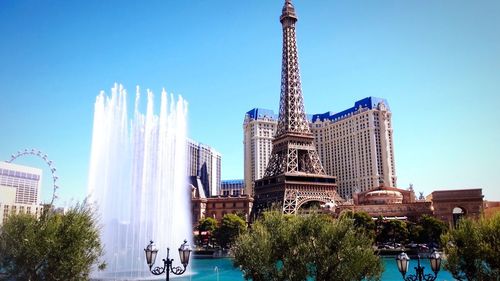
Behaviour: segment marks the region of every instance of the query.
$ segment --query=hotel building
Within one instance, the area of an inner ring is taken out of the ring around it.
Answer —
[[[393,146],[393,133],[390,108],[386,100],[373,97],[368,97],[355,102],[354,106],[341,112],[334,114],[330,112],[309,116],[311,130],[315,137],[315,145],[323,166],[327,174],[337,177],[338,191],[339,195],[346,199],[351,199],[354,192],[363,192],[379,186],[380,181],[389,186],[397,186]],[[247,188],[253,188],[253,182],[263,177],[271,151],[273,137],[276,131],[277,117],[271,110],[256,108],[246,113],[244,124],[244,154],[245,184]]]
[[[391,114],[387,100],[373,97],[369,97],[364,99],[357,101],[353,107],[335,114],[329,112],[322,114],[313,114],[311,127],[315,136],[316,146],[322,162],[328,174],[337,176],[338,192],[344,199],[351,199],[354,192],[363,192],[377,186],[382,182],[389,186],[397,186],[393,146],[393,131],[391,121]]]
[[[258,108],[254,108],[246,113],[243,126],[244,134],[244,176],[245,194],[253,195],[253,192],[255,180],[261,179],[264,175],[271,154],[272,146],[272,141],[276,132],[278,116],[271,110]]]
[[[38,217],[44,208],[40,203],[42,175],[42,170],[36,168],[4,162],[0,162],[0,224],[1,226],[10,214],[24,213],[36,215]]]
[[[215,196],[219,194],[221,185],[221,154],[211,147],[207,145],[199,143],[188,138],[187,147],[187,176],[192,176],[199,177],[203,185],[205,194],[208,196]]]

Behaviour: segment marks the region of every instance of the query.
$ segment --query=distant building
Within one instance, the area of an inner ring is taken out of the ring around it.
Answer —
[[[192,205],[192,221],[193,227],[197,226],[200,219],[211,217],[220,222],[225,214],[236,214],[244,217],[247,223],[249,222],[250,213],[253,206],[253,198],[248,195],[230,196],[224,196],[226,197],[218,196],[208,197],[206,196],[200,179],[195,177],[191,177],[191,183],[190,185],[192,193],[192,197],[191,201]]]
[[[223,180],[221,183],[221,190],[220,195],[225,196],[237,196],[245,194],[245,184],[243,179],[239,179],[235,180]]]
[[[361,211],[368,213],[371,217],[377,217],[381,216],[385,219],[398,219],[415,221],[422,215],[431,215],[445,222],[451,226],[455,226],[459,219],[463,217],[474,218],[479,218],[483,211],[484,206],[482,189],[460,189],[435,191],[424,199],[417,199],[412,188],[406,189],[391,187],[382,184],[370,190],[353,194],[353,203],[337,206],[335,212],[339,214],[347,210],[358,212]],[[496,202],[491,204],[492,209],[497,206]]]
[[[0,201],[11,201],[12,203],[27,204],[40,204],[41,191],[42,171],[41,169],[25,166],[4,162],[0,162],[0,185],[1,191],[4,196],[0,197]],[[14,198],[11,197],[13,193]]]
[[[221,187],[221,154],[211,147],[207,145],[199,143],[188,138],[187,150],[188,149],[187,155],[188,159],[187,164],[187,175],[192,176],[199,177],[203,185],[205,194],[212,196],[218,195]]]
[[[28,214],[33,215],[38,218],[39,218],[42,213],[44,209],[43,205],[26,204],[12,203],[4,203],[0,202],[0,226],[4,224],[8,217],[9,216],[15,214]]]
[[[416,221],[422,214],[433,215],[432,206],[432,202],[423,200],[417,200],[415,195],[412,189],[403,189],[387,186],[381,183],[378,187],[358,193],[353,193],[353,204],[351,205],[340,206],[339,211],[351,210],[357,212],[361,211],[367,213],[373,217],[377,217],[381,216],[385,219],[405,219]]]
[[[389,186],[397,186],[397,181],[394,158],[393,133],[391,118],[391,114],[388,103],[384,98],[368,97],[356,102],[353,107],[335,114],[328,112],[321,114],[314,114],[308,116],[312,133],[314,134],[316,149],[326,173],[337,177],[338,194],[346,199],[352,198],[353,193],[365,191],[377,185],[381,180]],[[277,116],[272,110],[255,108],[246,113],[243,126],[244,130],[244,180],[248,192],[253,189],[254,181],[262,178],[271,154],[272,141],[276,132]]]
[[[201,182],[200,178],[195,176],[191,176],[190,179],[191,199],[192,219],[192,223],[193,227],[197,227],[199,220],[205,217],[206,210],[207,204],[207,197],[204,191],[203,185]]]
[[[271,154],[272,146],[272,141],[276,132],[278,117],[272,110],[258,108],[254,108],[246,113],[243,126],[244,134],[244,184],[246,189],[245,194],[253,195],[255,180],[261,179],[264,175]]]
[[[476,189],[446,190],[435,191],[431,193],[431,199],[433,203],[434,212],[434,216],[452,225],[456,225],[458,221],[461,217],[467,217],[478,218],[481,216],[483,209],[483,198],[482,189]]]
[[[366,191],[382,182],[388,186],[397,186],[397,180],[395,168],[393,140],[393,132],[391,120],[391,113],[387,101],[383,99],[372,97],[367,98],[357,101],[353,107],[335,114],[329,112],[322,114],[315,114],[312,118],[312,130],[315,136],[316,146],[322,162],[328,174],[337,176],[338,192],[345,199],[352,198],[353,193]]]
[[[211,217],[216,219],[219,223],[226,214],[234,214],[242,216],[248,224],[250,214],[253,204],[253,198],[247,195],[241,195],[243,196],[231,197],[222,197],[220,196],[207,198],[207,202],[205,212],[205,217]]]
[[[498,213],[500,213],[500,201],[484,201],[483,206],[484,213],[485,217],[491,217]]]
[[[41,192],[42,170],[36,168],[9,163],[4,162],[0,162],[0,225],[2,225],[9,215],[14,214],[23,213],[32,214],[38,217],[41,213],[44,207],[40,204]]]

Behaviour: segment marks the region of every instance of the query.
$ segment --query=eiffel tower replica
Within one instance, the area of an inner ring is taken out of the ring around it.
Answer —
[[[270,159],[263,178],[255,181],[254,198],[254,214],[257,215],[266,209],[274,205],[281,206],[283,213],[295,214],[301,206],[309,202],[319,202],[333,206],[341,199],[336,191],[336,177],[326,175],[316,150],[314,142],[314,137],[311,132],[304,108],[299,69],[295,27],[297,18],[294,7],[290,0],[286,0],[282,12],[280,19],[283,31],[283,44],[280,105],[278,124]]]

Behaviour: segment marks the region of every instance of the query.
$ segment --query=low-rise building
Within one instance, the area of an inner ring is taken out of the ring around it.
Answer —
[[[362,211],[367,213],[373,217],[377,217],[381,216],[387,219],[404,219],[415,220],[424,214],[428,215],[432,215],[432,203],[424,200],[417,200],[415,195],[412,189],[403,189],[387,186],[382,183],[379,186],[370,190],[353,194],[353,200],[351,204],[348,204],[339,206],[339,212],[349,210],[357,212]]]
[[[247,223],[249,222],[249,218],[253,205],[253,198],[245,194],[241,194],[237,196],[217,196],[207,197],[200,179],[195,177],[191,177],[191,183],[190,185],[192,193],[192,197],[191,201],[192,205],[192,220],[193,228],[197,226],[200,220],[207,217],[211,217],[220,222],[225,214],[234,214],[239,215],[244,218]]]
[[[483,200],[482,189],[463,189],[434,191],[424,199],[417,199],[412,188],[404,189],[386,186],[383,184],[368,191],[353,194],[353,201],[348,204],[338,206],[336,210],[338,214],[346,210],[367,212],[371,217],[378,217],[414,220],[416,220],[423,215],[431,215],[445,222],[451,226],[455,226],[459,219],[463,217],[479,218],[483,211]],[[492,204],[492,207],[497,205]]]

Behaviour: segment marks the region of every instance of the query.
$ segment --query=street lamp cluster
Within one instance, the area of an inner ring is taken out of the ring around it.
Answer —
[[[406,276],[408,269],[410,259],[407,254],[403,252],[396,257],[397,266],[405,281],[432,281],[436,280],[439,270],[440,270],[441,260],[440,254],[435,250],[434,250],[429,257],[431,268],[434,274],[435,275],[429,274],[424,274],[424,267],[420,263],[420,255],[417,256],[418,263],[415,269],[417,274],[411,274]]]
[[[169,254],[170,249],[167,247],[167,255],[166,259],[163,259],[164,266],[162,267],[157,266],[153,269],[158,250],[152,241],[150,241],[150,244],[144,249],[146,257],[146,261],[149,267],[151,273],[155,275],[160,275],[166,272],[166,280],[169,281],[169,276],[170,272],[176,275],[182,275],[186,270],[189,261],[191,250],[187,244],[187,240],[184,240],[184,243],[180,246],[178,250],[181,264],[183,265],[183,268],[179,266],[173,268],[173,260],[175,259],[170,259]]]

